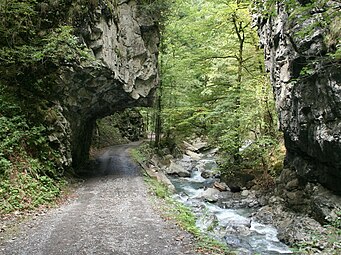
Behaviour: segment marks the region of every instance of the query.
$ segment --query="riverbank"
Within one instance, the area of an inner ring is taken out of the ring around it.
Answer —
[[[308,215],[294,211],[287,205],[285,200],[278,195],[279,191],[275,189],[265,192],[261,189],[243,188],[237,192],[232,191],[228,186],[220,181],[215,162],[215,150],[198,150],[193,146],[187,146],[186,153],[178,158],[169,155],[165,155],[161,157],[153,156],[148,160],[145,166],[150,175],[162,182],[175,192],[173,197],[190,208],[197,218],[197,226],[204,232],[224,242],[241,254],[292,254],[338,254],[340,247],[340,232],[336,227],[323,225]],[[320,197],[327,194],[320,191]]]

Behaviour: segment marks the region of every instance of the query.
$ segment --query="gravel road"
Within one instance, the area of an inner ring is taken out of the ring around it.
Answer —
[[[21,225],[17,236],[4,243],[0,247],[0,254],[45,255],[62,254],[60,255],[97,254],[136,255],[149,254],[147,255],[195,254],[191,248],[191,239],[189,235],[181,231],[171,222],[163,220],[153,208],[145,184],[137,166],[131,160],[128,155],[128,150],[135,144],[111,147],[97,158],[98,165],[96,175],[86,180],[75,192],[75,198],[68,203],[50,211],[46,214]]]

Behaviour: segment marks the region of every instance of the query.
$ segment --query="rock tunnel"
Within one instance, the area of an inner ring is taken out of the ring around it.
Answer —
[[[97,11],[93,14],[92,21],[77,29],[80,39],[88,49],[94,58],[93,62],[67,67],[60,71],[59,78],[58,94],[62,95],[61,108],[67,123],[66,127],[68,135],[69,150],[72,155],[72,164],[76,170],[88,157],[92,134],[96,120],[131,107],[142,106],[151,106],[153,99],[153,95],[159,81],[157,61],[158,57],[159,33],[157,23],[151,15],[147,15],[139,6],[136,1],[121,1],[118,5],[114,15],[108,18],[100,5]]]

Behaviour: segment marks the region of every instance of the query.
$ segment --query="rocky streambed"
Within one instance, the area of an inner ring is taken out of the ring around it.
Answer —
[[[170,179],[175,188],[176,192],[174,198],[189,206],[198,218],[197,225],[202,231],[219,240],[225,242],[229,246],[235,249],[240,254],[291,254],[292,252],[286,245],[280,242],[277,236],[278,232],[274,227],[268,224],[262,224],[253,217],[259,205],[254,191],[244,190],[240,192],[232,193],[224,183],[220,183],[218,178],[214,174],[217,167],[213,154],[209,152],[198,159],[194,160],[191,156],[185,155],[174,163],[172,169],[176,163],[178,168],[189,169],[190,176],[184,177],[173,175]]]
[[[285,206],[285,200],[273,192],[265,193],[261,191],[250,189],[232,190],[224,183],[220,182],[215,156],[216,150],[200,150],[200,145],[194,146],[186,143],[187,149],[185,154],[176,159],[169,155],[164,156],[161,160],[155,158],[150,162],[149,173],[167,185],[174,193],[173,197],[177,200],[191,208],[197,217],[197,227],[210,236],[225,243],[236,251],[236,254],[262,254],[266,255],[279,254],[293,254],[295,249],[289,248],[289,246],[307,246],[302,249],[309,254],[339,254],[340,248],[340,241],[329,241],[333,238],[341,237],[331,233],[317,221],[307,215],[294,212]]]

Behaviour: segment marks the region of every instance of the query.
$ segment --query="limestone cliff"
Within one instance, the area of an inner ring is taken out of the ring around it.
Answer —
[[[302,184],[306,182],[318,182],[336,192],[341,193],[340,183],[341,179],[341,63],[340,56],[335,56],[340,47],[340,39],[341,35],[340,28],[341,20],[339,15],[341,11],[341,3],[337,1],[317,1],[291,1],[279,3],[275,1],[268,1],[269,6],[262,10],[257,19],[261,43],[265,50],[266,68],[270,73],[274,91],[281,129],[284,133],[285,143],[287,150],[286,162],[287,166],[295,170]]]
[[[126,1],[118,1],[110,12],[105,1],[100,1],[95,11],[76,28],[77,35],[95,57],[93,63],[73,65],[59,69],[58,87],[56,92],[61,95],[60,108],[61,115],[65,116],[59,137],[52,137],[51,140],[60,141],[67,152],[70,145],[73,161],[73,165],[77,167],[87,159],[93,130],[96,119],[104,117],[129,107],[150,105],[152,101],[152,95],[158,83],[158,72],[157,63],[159,36],[157,22],[152,15],[142,8],[136,0]]]

